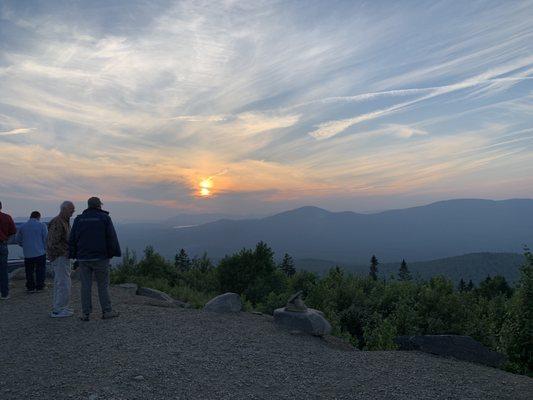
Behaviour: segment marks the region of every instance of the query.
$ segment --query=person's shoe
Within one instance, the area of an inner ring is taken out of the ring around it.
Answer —
[[[34,289],[27,289],[26,292],[27,294],[31,294],[36,293],[36,290]]]
[[[40,293],[45,292],[45,288],[40,288],[35,290],[36,293]]]
[[[88,321],[90,320],[90,315],[88,314],[82,314],[84,315],[80,316],[80,320],[83,321],[87,322]]]
[[[74,313],[66,309],[64,309],[58,312],[51,312],[50,317],[55,318],[60,318],[71,317],[73,314]]]
[[[74,313],[75,310],[69,307],[67,307],[63,309],[66,310],[72,313]]]
[[[10,296],[8,295],[6,296],[0,296],[0,300],[6,300],[10,299]]]
[[[112,310],[114,311],[105,312],[103,313],[102,318],[103,319],[108,319],[115,318],[119,316],[119,312]]]

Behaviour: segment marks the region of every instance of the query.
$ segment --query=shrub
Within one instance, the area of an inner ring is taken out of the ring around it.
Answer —
[[[282,272],[276,268],[272,251],[264,242],[259,242],[254,250],[244,249],[236,254],[230,256],[226,256],[220,263],[217,269],[218,278],[220,286],[221,292],[234,292],[240,294],[244,294],[252,304],[256,304],[266,297],[271,292],[280,293],[285,287],[285,278]]]

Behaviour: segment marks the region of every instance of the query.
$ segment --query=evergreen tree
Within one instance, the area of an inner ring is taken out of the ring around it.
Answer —
[[[153,246],[149,245],[150,246],[146,246],[146,248],[144,250],[144,258],[147,259],[151,258],[155,253]]]
[[[296,272],[295,265],[292,257],[287,253],[285,253],[282,263],[281,262],[280,268],[288,277],[292,277]]]
[[[501,336],[505,344],[506,352],[509,357],[511,364],[511,368],[516,372],[523,373],[533,377],[533,306],[533,256],[526,246],[525,252],[526,262],[520,271],[520,278],[517,289],[514,294],[511,300],[511,305],[505,323],[502,328]]]
[[[402,281],[408,281],[412,279],[411,276],[410,272],[408,268],[405,260],[403,258],[399,271],[399,279]]]
[[[182,248],[175,256],[175,262],[174,262],[176,269],[180,272],[186,272],[190,270],[191,265],[191,261],[185,250]]]
[[[461,279],[458,286],[458,291],[461,292],[465,292],[467,288],[466,284],[463,278],[461,278]]]
[[[196,270],[198,270],[202,272],[206,272],[212,270],[214,267],[212,262],[210,258],[208,257],[206,252],[204,252],[201,258],[195,257],[191,260],[190,264],[190,268]]]
[[[475,287],[475,286],[472,281],[471,279],[470,279],[467,286],[466,287],[466,291],[472,291]]]
[[[513,289],[509,285],[504,277],[499,275],[492,277],[488,276],[484,281],[480,282],[479,287],[476,291],[482,296],[488,299],[494,298],[500,295],[503,295],[507,297],[511,297],[513,293]]]
[[[377,280],[378,271],[378,267],[377,267],[379,264],[378,260],[374,254],[371,259],[371,262],[369,275],[373,280]]]

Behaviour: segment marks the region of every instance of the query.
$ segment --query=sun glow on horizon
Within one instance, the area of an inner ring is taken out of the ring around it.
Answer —
[[[213,183],[211,178],[206,178],[201,181],[199,185],[200,186],[199,195],[202,197],[209,197],[212,195],[212,191]]]

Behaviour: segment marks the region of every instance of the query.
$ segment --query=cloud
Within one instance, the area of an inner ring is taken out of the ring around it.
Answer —
[[[359,123],[388,115],[404,109],[417,103],[431,99],[435,97],[474,87],[486,83],[493,82],[498,76],[515,71],[521,68],[533,65],[533,57],[525,57],[514,62],[514,63],[489,70],[470,78],[451,84],[433,88],[429,93],[413,100],[403,102],[387,108],[356,116],[352,118],[334,121],[330,121],[319,124],[316,130],[309,132],[309,135],[319,140],[329,138],[338,134],[350,127]],[[501,79],[508,81],[514,82],[531,79],[527,76],[513,76],[515,77],[501,78],[495,82],[501,82]]]
[[[421,129],[406,125],[394,124],[387,124],[385,127],[386,131],[387,131],[400,138],[410,138],[414,136],[426,135],[429,133],[426,131]]]
[[[35,130],[35,128],[16,128],[8,131],[0,131],[0,136],[10,136],[22,134],[26,134],[31,132]]]
[[[427,8],[412,4],[389,4],[387,14],[373,3],[317,3],[304,7],[299,3],[243,2],[209,3],[182,1],[178,2],[119,2],[112,5],[70,3],[59,6],[51,1],[30,11],[16,2],[2,3],[0,43],[0,169],[11,171],[2,188],[21,196],[51,198],[61,195],[99,192],[111,199],[189,209],[229,206],[242,193],[269,193],[268,201],[324,199],[323,205],[339,196],[417,193],[461,185],[463,175],[473,174],[483,181],[498,167],[506,168],[499,180],[517,183],[513,171],[530,171],[531,141],[526,134],[505,137],[529,128],[532,114],[533,42],[531,2],[480,7],[470,3],[450,5],[438,2]],[[213,176],[216,196],[208,202],[191,196],[201,179]],[[240,203],[252,208],[253,201]]]

